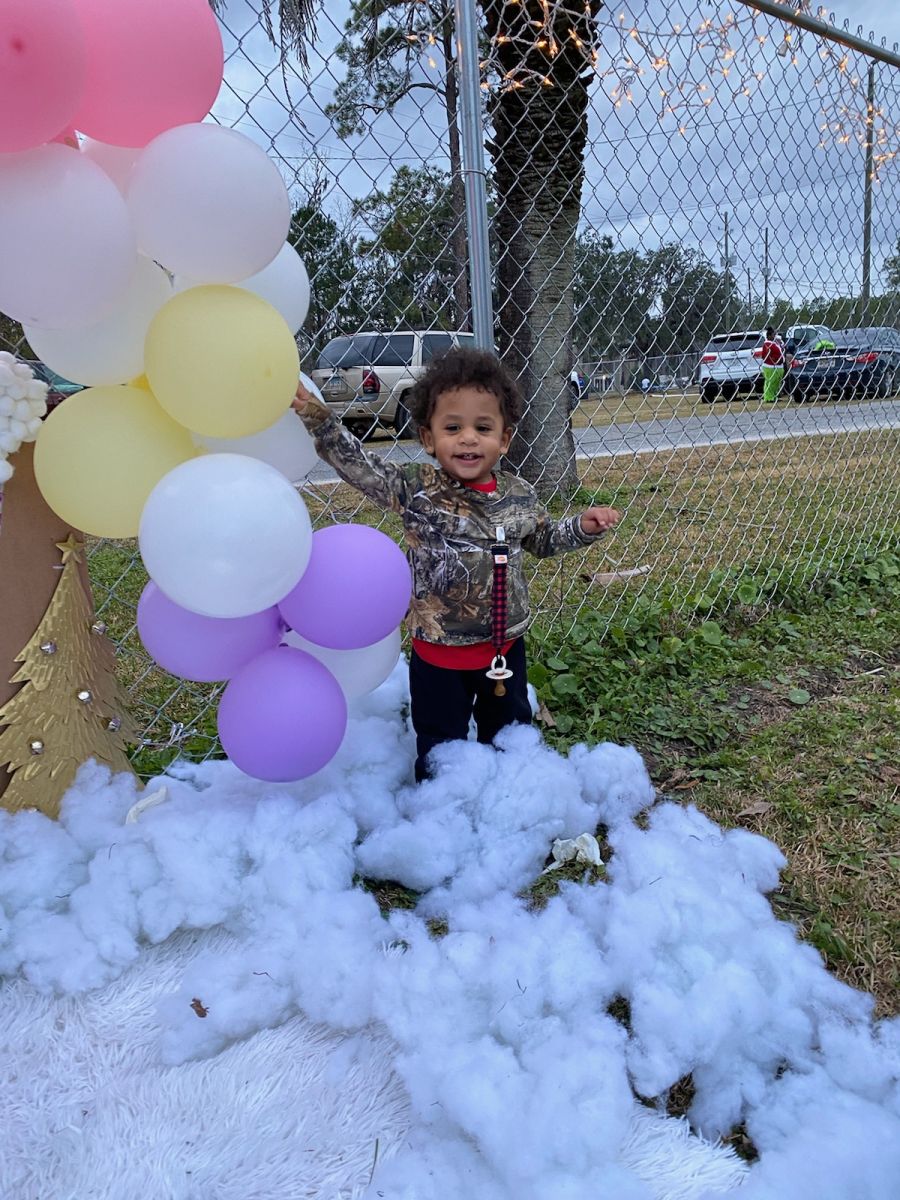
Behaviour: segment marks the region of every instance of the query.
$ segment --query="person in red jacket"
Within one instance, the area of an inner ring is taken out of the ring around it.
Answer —
[[[763,399],[765,403],[774,403],[779,396],[784,373],[785,356],[784,347],[774,328],[770,325],[765,332],[765,340],[760,352],[764,385]]]

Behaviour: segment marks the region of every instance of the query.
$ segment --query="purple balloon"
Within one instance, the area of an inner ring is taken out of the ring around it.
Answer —
[[[411,574],[404,552],[384,533],[364,525],[346,524],[327,527],[313,533],[310,561],[299,582],[279,604],[280,612],[289,626],[307,640],[323,647],[340,650],[358,649],[379,642],[396,628],[406,613],[411,594]]]
[[[166,596],[151,580],[146,586],[138,603],[137,624],[139,635],[147,651],[162,668],[179,677],[198,682],[211,682],[227,679],[263,651],[279,645],[283,630],[280,615],[276,606],[244,617],[230,618],[209,617],[184,609]]]
[[[347,726],[347,703],[339,683],[323,664],[300,649],[283,646],[265,651],[239,671],[224,690],[218,709],[218,730],[222,746],[233,763],[250,776],[269,782],[291,782],[313,775],[329,762],[341,745]]]

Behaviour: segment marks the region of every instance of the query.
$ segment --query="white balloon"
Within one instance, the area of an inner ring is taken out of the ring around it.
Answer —
[[[286,242],[273,261],[256,274],[234,285],[255,293],[278,310],[284,318],[293,333],[299,331],[308,314],[310,299],[310,283],[304,263],[294,248]],[[178,274],[173,281],[176,292],[180,292],[203,283]]]
[[[85,136],[80,148],[80,153],[98,165],[110,178],[122,194],[126,194],[133,167],[140,152],[138,148],[115,146]]]
[[[309,560],[312,535],[310,519],[302,499],[288,481],[271,465],[237,454],[213,454],[191,459],[169,472],[150,493],[141,517],[138,541],[149,576],[171,600],[192,611],[212,617],[239,617],[263,610],[277,603],[297,584]]]
[[[259,272],[275,258],[287,236],[291,212],[288,190],[275,164],[254,141],[231,129],[203,123],[182,125],[162,133],[143,149],[132,171],[127,196],[141,250],[175,274],[185,276],[197,283],[233,283]]]
[[[308,641],[292,630],[287,630],[283,638],[283,643],[303,650],[315,657],[327,667],[337,680],[349,701],[371,692],[387,679],[397,664],[401,651],[401,634],[399,628],[380,641],[370,646],[352,650],[335,650],[322,647]]]
[[[91,325],[65,330],[44,330],[26,325],[25,333],[37,356],[55,372],[67,379],[90,386],[114,385],[127,382],[142,374],[146,332],[155,314],[174,293],[165,271],[145,256],[138,256],[137,266],[131,281],[112,313]]]
[[[236,439],[216,438],[194,433],[193,438],[196,444],[212,452],[229,452],[248,456],[268,464],[276,469],[292,483],[298,483],[306,477],[318,460],[314,442],[296,412],[288,411],[271,426],[255,434]]]
[[[23,153],[0,155],[0,310],[27,325],[53,329],[68,328],[97,320],[109,311],[128,285],[136,264],[135,235],[125,201],[106,173],[72,147],[51,143]]]
[[[310,301],[310,283],[305,264],[293,246],[286,242],[273,261],[259,272],[239,282],[239,286],[255,293],[267,301],[281,313],[293,333],[298,332],[307,317]]]

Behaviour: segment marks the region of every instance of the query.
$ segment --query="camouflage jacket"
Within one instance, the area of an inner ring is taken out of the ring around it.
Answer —
[[[490,550],[501,527],[509,547],[507,639],[522,635],[530,623],[527,583],[523,567],[523,551],[541,558],[584,548],[602,535],[584,535],[577,515],[556,522],[540,503],[531,484],[512,473],[496,472],[497,491],[486,493],[467,487],[430,463],[395,464],[365,450],[359,441],[331,414],[317,410],[304,415],[304,422],[314,437],[318,453],[347,483],[402,519],[414,586],[408,619],[412,637],[434,643],[461,646],[490,641],[493,562]]]

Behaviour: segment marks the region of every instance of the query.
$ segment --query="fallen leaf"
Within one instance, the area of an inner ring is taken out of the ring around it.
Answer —
[[[758,800],[749,804],[742,810],[738,814],[739,817],[752,816],[762,816],[768,813],[771,808],[773,807],[771,803],[763,800]]]
[[[688,777],[689,772],[685,767],[676,767],[671,774],[660,786],[664,789],[671,787],[680,781]]]
[[[199,1018],[206,1018],[210,1009],[204,1006],[200,999],[196,997],[192,999],[190,1006],[191,1008]]]
[[[539,705],[536,717],[538,721],[544,724],[549,728],[556,728],[556,722],[552,714],[542,701]]]

